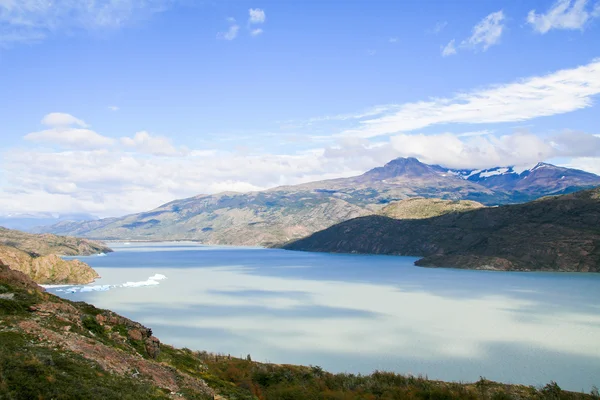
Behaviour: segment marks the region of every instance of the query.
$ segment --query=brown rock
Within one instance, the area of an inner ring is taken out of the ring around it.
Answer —
[[[128,331],[128,337],[132,340],[134,340],[138,341],[143,339],[142,332],[138,329],[132,329]]]
[[[160,343],[159,339],[153,336],[151,336],[145,340],[145,347],[146,351],[151,358],[156,359],[160,353]]]

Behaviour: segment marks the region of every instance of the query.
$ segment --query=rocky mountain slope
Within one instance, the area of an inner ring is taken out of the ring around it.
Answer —
[[[475,383],[449,383],[377,371],[371,375],[329,374],[316,365],[310,367],[256,363],[249,355],[244,359],[185,349],[177,349],[162,343],[152,333],[151,329],[107,310],[101,310],[82,302],[71,302],[47,293],[22,273],[10,269],[0,263],[0,398],[16,400],[45,399],[211,399],[215,400],[386,399],[583,399],[593,399],[597,391],[590,395],[563,391],[554,381],[542,388],[500,384],[482,378]]]
[[[391,203],[379,211],[378,214],[392,218],[399,219],[421,219],[434,217],[454,212],[463,212],[484,207],[484,205],[475,201],[463,200],[456,200],[458,201],[448,200],[417,198],[413,198]]]
[[[82,255],[84,256],[96,254],[113,252],[111,249],[102,243],[80,238],[62,236],[58,236],[53,234],[32,234],[0,227],[0,245],[15,247],[32,255],[37,255],[44,256],[54,254],[68,256]]]
[[[488,205],[504,204],[529,200],[545,195],[571,192],[579,188],[600,185],[600,177],[585,172],[543,164],[513,177],[516,183],[507,186],[483,177],[484,173],[473,174],[422,163],[413,158],[399,158],[359,176],[281,187],[259,192],[243,193],[222,193],[214,195],[201,195],[168,203],[151,211],[122,217],[83,222],[62,222],[42,230],[48,232],[101,239],[144,240],[194,240],[209,244],[258,245],[272,245],[300,238],[348,219],[375,214],[388,203],[414,197],[437,198],[449,200],[472,200]]]
[[[529,203],[485,208],[420,220],[398,220],[380,216],[367,216],[344,222],[287,245],[283,248],[294,250],[353,253],[388,254],[424,257],[416,265],[479,269],[549,271],[600,272],[600,188],[560,196],[543,198]]]
[[[8,266],[12,269],[19,271],[25,274],[36,282],[42,284],[85,284],[93,282],[99,276],[96,271],[86,264],[78,260],[64,260],[60,257],[54,254],[34,257],[28,253],[14,247],[0,245],[0,262]]]

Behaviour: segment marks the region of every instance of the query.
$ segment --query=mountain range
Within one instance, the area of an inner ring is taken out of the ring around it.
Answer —
[[[80,213],[69,213],[65,214],[57,213],[40,212],[36,213],[16,213],[0,214],[0,226],[11,229],[16,229],[24,231],[28,231],[40,226],[45,226],[55,224],[62,221],[84,221],[98,219],[96,216],[90,214]]]
[[[381,216],[367,216],[346,221],[283,247],[290,250],[348,253],[399,255],[425,257],[415,263],[420,266],[500,270],[592,272],[600,272],[600,187],[559,196],[551,196],[527,203],[481,208],[459,212],[453,212],[427,219],[397,219]]]
[[[63,221],[36,231],[110,240],[193,240],[208,244],[245,245],[277,245],[298,239],[346,220],[379,213],[382,208],[394,202],[414,197],[435,198],[450,200],[473,200],[488,206],[524,202],[548,195],[568,193],[600,185],[600,176],[578,170],[541,163],[529,169],[510,167],[481,170],[460,170],[425,164],[414,158],[398,158],[358,176],[314,182],[291,186],[283,186],[263,191],[244,193],[228,192],[210,195],[200,195],[170,202],[150,211],[121,217],[87,221]]]

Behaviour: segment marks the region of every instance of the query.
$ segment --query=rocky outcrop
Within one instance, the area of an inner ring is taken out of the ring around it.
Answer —
[[[399,219],[424,219],[438,216],[453,212],[462,212],[485,207],[484,205],[478,202],[467,200],[449,200],[421,198],[413,198],[392,203],[383,208],[378,214],[392,218]]]
[[[415,263],[420,266],[500,270],[545,271],[600,272],[600,188],[566,195],[545,198],[525,204],[485,208],[420,220],[398,220],[380,216],[368,216],[347,221],[285,246],[286,249],[309,251],[417,256],[425,257]]]
[[[16,248],[0,245],[0,262],[13,270],[22,272],[39,284],[85,284],[93,282],[99,276],[96,271],[86,264],[78,260],[64,260],[60,257],[56,255],[51,255],[36,257]]]
[[[59,236],[52,234],[32,234],[0,227],[0,245],[3,245],[16,248],[35,256],[45,256],[55,254],[65,256],[73,256],[80,255],[84,256],[96,254],[112,252],[112,249],[99,242],[78,238],[66,236]]]

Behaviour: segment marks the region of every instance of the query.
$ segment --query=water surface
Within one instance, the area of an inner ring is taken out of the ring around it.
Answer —
[[[415,258],[407,257],[323,254],[252,248],[211,247],[188,243],[110,244],[117,251],[104,257],[79,257],[98,271],[102,277],[92,285],[118,285],[107,291],[67,293],[64,288],[49,289],[59,295],[112,310],[150,327],[163,342],[177,346],[241,356],[251,355],[254,360],[281,363],[319,365],[332,372],[369,373],[377,369],[424,375],[434,379],[472,381],[482,376],[492,380],[541,386],[553,380],[566,389],[589,392],[593,384],[600,386],[600,274],[554,273],[517,273],[420,268],[413,265]],[[168,278],[145,286],[119,287],[126,282],[142,282],[158,273]]]

